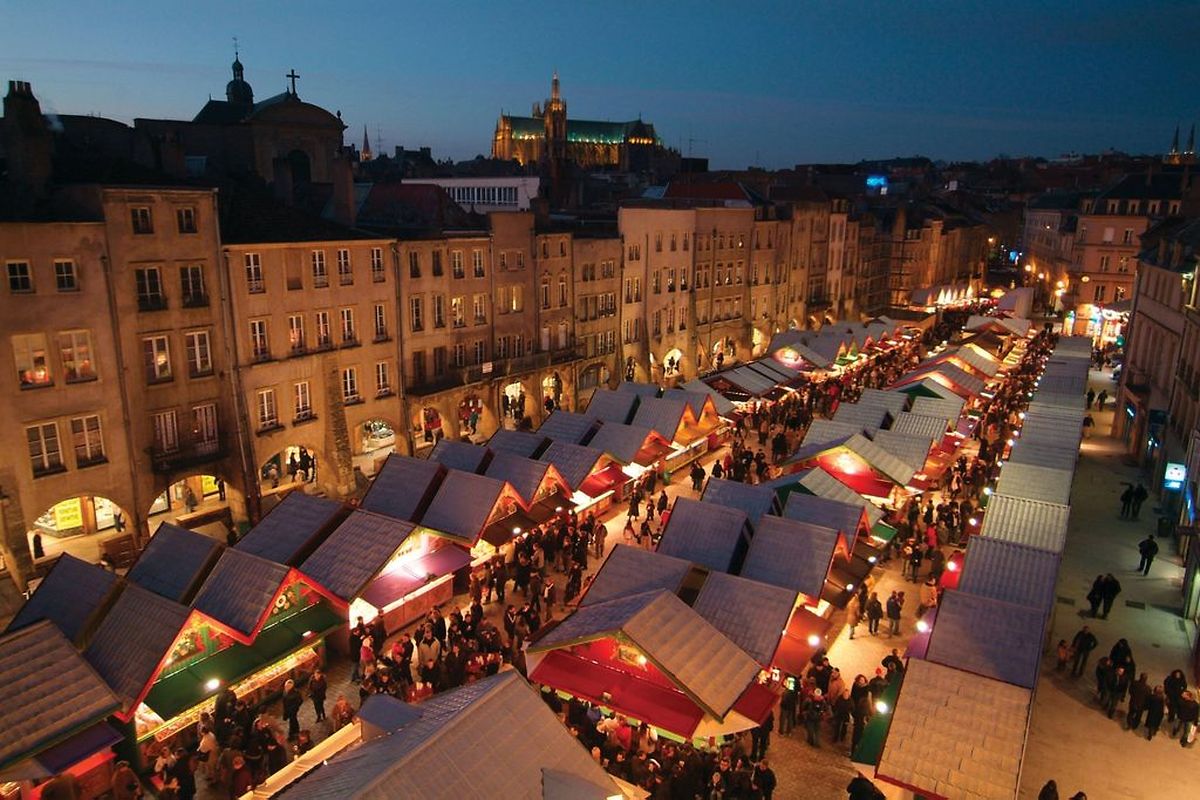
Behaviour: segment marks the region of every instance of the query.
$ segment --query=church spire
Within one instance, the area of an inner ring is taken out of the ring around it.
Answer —
[[[1170,150],[1170,155],[1177,155],[1179,152],[1179,125],[1177,124],[1174,134]]]
[[[1195,123],[1193,123],[1190,130],[1187,145],[1184,151],[1185,155],[1194,156],[1195,154]]]
[[[360,157],[361,161],[369,161],[372,157],[372,152],[370,147],[367,128],[364,123],[363,145]]]
[[[551,99],[556,100],[560,99],[559,79],[557,71],[555,68],[552,78],[552,92]]]

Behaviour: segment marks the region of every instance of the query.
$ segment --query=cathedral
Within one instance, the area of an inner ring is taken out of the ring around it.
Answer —
[[[551,97],[542,105],[535,103],[530,117],[501,114],[495,129],[492,148],[492,158],[517,161],[523,166],[569,162],[585,169],[611,169],[640,172],[651,169],[656,156],[663,148],[652,124],[637,120],[626,122],[609,122],[568,119],[566,103],[560,94],[559,79],[556,72],[552,80]]]
[[[1175,165],[1188,165],[1196,163],[1195,139],[1195,125],[1193,124],[1185,147],[1181,152],[1179,144],[1180,133],[1178,125],[1176,127],[1170,150],[1164,159],[1164,163]]]

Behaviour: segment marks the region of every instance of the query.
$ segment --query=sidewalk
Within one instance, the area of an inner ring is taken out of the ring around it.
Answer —
[[[1062,798],[1081,790],[1094,798],[1187,797],[1195,794],[1196,752],[1181,748],[1165,725],[1153,742],[1123,729],[1124,703],[1110,721],[1094,701],[1095,684],[1094,665],[1120,637],[1129,640],[1139,674],[1146,671],[1150,685],[1160,684],[1170,670],[1186,668],[1190,652],[1190,629],[1179,616],[1183,568],[1171,542],[1164,541],[1149,576],[1137,574],[1137,543],[1157,527],[1153,496],[1143,508],[1140,521],[1119,519],[1121,483],[1142,480],[1139,469],[1126,464],[1121,443],[1110,436],[1113,414],[1111,410],[1094,414],[1097,434],[1084,442],[1073,488],[1069,532],[1057,589],[1058,601],[1053,612],[1050,650],[1061,639],[1070,640],[1083,624],[1089,625],[1100,642],[1082,678],[1072,679],[1054,671],[1055,657],[1047,652],[1035,698],[1019,797],[1035,798],[1047,779],[1055,779]],[[1096,575],[1112,571],[1123,587],[1108,620],[1087,618],[1088,604],[1085,597]],[[1098,392],[1103,388],[1115,395],[1110,373],[1091,372],[1091,386]]]

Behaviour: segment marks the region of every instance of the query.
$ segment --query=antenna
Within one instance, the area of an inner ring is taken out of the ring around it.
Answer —
[[[707,140],[690,137],[688,139],[688,157],[690,158],[692,156],[693,148],[694,143],[708,144]]]

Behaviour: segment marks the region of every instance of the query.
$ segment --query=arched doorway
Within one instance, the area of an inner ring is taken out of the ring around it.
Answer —
[[[55,559],[64,552],[93,563],[99,562],[106,551],[106,542],[132,534],[130,514],[108,498],[94,495],[79,495],[60,501],[47,509],[33,521],[27,530],[27,544],[34,564]]]
[[[308,154],[301,150],[297,149],[289,153],[287,158],[291,172],[293,185],[297,187],[311,182],[311,162]]]
[[[374,418],[366,421],[357,426],[358,435],[355,442],[355,453],[352,460],[354,465],[365,476],[371,476],[375,474],[385,458],[395,450],[397,432],[391,423],[381,418]]]
[[[443,421],[440,411],[431,405],[415,409],[412,422],[414,435],[414,445],[417,450],[430,448],[445,435]]]
[[[514,429],[518,427],[523,419],[527,416],[529,399],[524,384],[520,381],[512,381],[501,389],[501,404],[502,424],[504,428]]]
[[[162,521],[169,522],[223,539],[233,521],[227,497],[228,487],[222,477],[206,474],[199,474],[181,478],[173,483],[154,500],[147,514],[149,528],[152,533]]]
[[[756,358],[764,354],[767,348],[769,341],[768,336],[759,328],[755,327],[752,332],[752,357]]]
[[[712,346],[711,355],[712,363],[715,369],[719,370],[723,368],[727,362],[732,361],[736,352],[735,347],[735,343],[731,337],[722,337],[713,342]]]
[[[611,378],[611,371],[605,363],[593,363],[583,370],[579,375],[577,391],[579,407],[586,407],[586,403],[598,387],[602,385],[607,385]]]
[[[563,382],[559,373],[556,371],[542,380],[543,407],[548,415],[554,410],[561,407],[563,391]]]
[[[683,352],[677,348],[673,348],[664,355],[662,362],[663,376],[667,379],[671,379],[680,376],[682,371]]]
[[[293,488],[302,488],[309,484],[316,484],[322,468],[321,459],[314,449],[301,445],[288,445],[266,460],[259,468],[260,495],[264,496]]]

